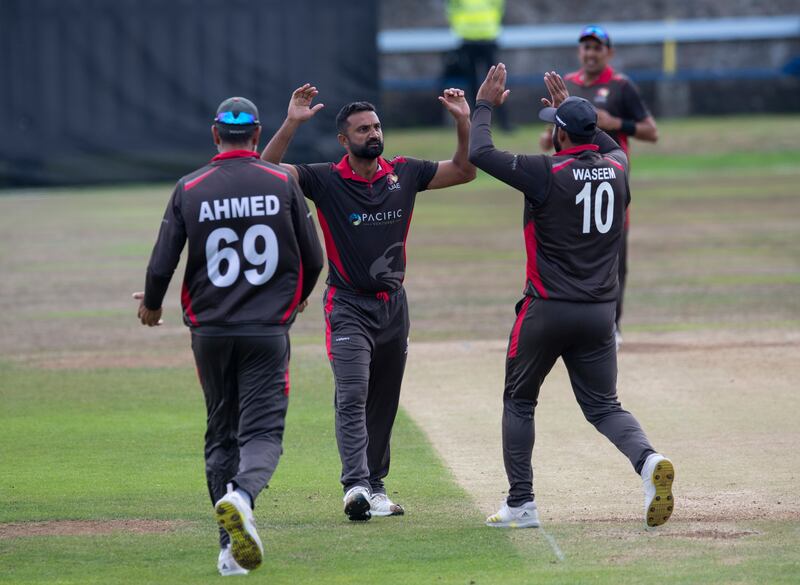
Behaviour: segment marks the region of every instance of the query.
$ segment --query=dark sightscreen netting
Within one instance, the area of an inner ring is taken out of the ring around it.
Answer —
[[[291,91],[306,81],[316,84],[326,108],[300,130],[286,158],[287,162],[313,162],[338,158],[342,152],[336,140],[334,116],[343,103],[356,100],[378,101],[377,3],[372,0],[353,0],[349,2],[257,0],[4,0],[0,29],[0,109],[4,117],[4,139],[0,143],[0,187],[130,181],[173,180],[206,162],[216,152],[209,131],[217,105],[226,97],[240,95],[253,100],[259,108],[263,128],[262,147],[283,120]]]

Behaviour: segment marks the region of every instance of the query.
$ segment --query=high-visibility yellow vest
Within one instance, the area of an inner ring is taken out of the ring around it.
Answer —
[[[462,39],[473,41],[496,39],[500,33],[505,0],[449,0],[447,9],[449,21],[453,32]]]

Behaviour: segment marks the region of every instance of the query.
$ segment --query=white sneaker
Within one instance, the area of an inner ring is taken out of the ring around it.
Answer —
[[[240,494],[235,491],[230,491],[215,504],[215,511],[217,522],[229,534],[231,541],[231,555],[241,567],[248,570],[256,569],[263,561],[263,547],[255,526],[252,509]]]
[[[674,467],[671,461],[660,454],[655,453],[648,456],[642,469],[641,473],[644,491],[644,509],[646,525],[650,527],[660,526],[666,522],[673,512],[674,502],[671,488],[674,478]]]
[[[380,493],[376,493],[371,496],[370,501],[370,512],[372,516],[377,516],[382,517],[387,516],[404,515],[404,511],[403,507],[391,501],[386,494]]]
[[[370,494],[368,489],[362,486],[356,486],[349,489],[344,496],[344,512],[351,521],[368,521],[371,517]]]
[[[250,572],[249,571],[241,567],[232,556],[231,547],[229,544],[226,548],[220,550],[217,567],[221,576],[246,575]]]
[[[485,523],[488,526],[506,528],[534,528],[540,526],[537,506],[533,500],[518,507],[511,507],[505,502],[498,512],[488,517]]]

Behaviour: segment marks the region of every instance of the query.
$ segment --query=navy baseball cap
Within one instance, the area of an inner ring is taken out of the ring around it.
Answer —
[[[598,25],[587,25],[582,30],[579,37],[579,42],[589,38],[593,39],[610,48],[611,46],[611,41],[608,34],[604,28]]]
[[[259,116],[257,108],[250,100],[242,97],[232,97],[225,100],[219,105],[214,120],[217,124],[224,124],[228,130],[233,130],[230,126],[251,126],[259,124]]]
[[[575,96],[569,96],[558,108],[550,107],[543,108],[539,113],[539,118],[544,121],[553,123],[564,130],[569,134],[588,137],[595,135],[597,123],[597,112],[590,102],[583,98]]]

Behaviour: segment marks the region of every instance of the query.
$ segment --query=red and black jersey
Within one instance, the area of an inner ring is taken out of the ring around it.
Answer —
[[[144,303],[150,309],[159,309],[187,239],[188,253],[181,297],[185,323],[199,334],[228,331],[235,326],[240,331],[257,334],[267,328],[287,329],[294,319],[297,306],[313,289],[322,267],[322,251],[309,210],[295,180],[278,166],[260,160],[257,153],[249,151],[232,151],[214,157],[210,163],[179,180],[168,203],[157,240],[148,265]]]
[[[525,195],[524,234],[527,254],[526,295],[550,299],[584,302],[603,302],[616,300],[618,291],[618,260],[626,208],[630,201],[627,175],[628,161],[620,146],[603,132],[598,132],[593,144],[582,145],[550,155],[517,155],[495,149],[491,139],[490,127],[492,106],[489,102],[480,101],[476,104],[470,138],[470,160],[474,165],[518,190]]]
[[[564,80],[567,86],[570,95],[584,98],[591,102],[596,108],[606,110],[613,116],[640,122],[651,115],[647,107],[643,101],[635,84],[625,75],[616,71],[608,65],[593,83],[586,83],[583,70],[570,73],[564,76]],[[628,154],[628,136],[619,132],[609,132],[609,135],[621,145],[626,154]]]
[[[349,155],[345,155],[339,163],[296,164],[300,185],[305,195],[315,203],[319,220],[324,236],[329,266],[328,284],[344,289],[364,293],[390,292],[400,288],[404,279],[406,262],[405,246],[417,193],[426,189],[436,172],[438,163],[410,158],[398,157],[388,161],[378,157],[378,170],[370,181],[355,174],[349,163]]]

